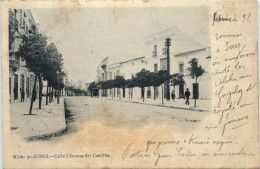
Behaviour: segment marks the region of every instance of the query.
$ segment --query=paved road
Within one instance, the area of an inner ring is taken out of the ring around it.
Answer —
[[[191,111],[185,110],[162,107],[139,104],[134,103],[122,102],[97,98],[83,97],[71,97],[67,99],[68,110],[71,111],[71,117],[67,120],[68,132],[61,136],[55,137],[50,140],[59,140],[69,136],[69,137],[78,132],[89,134],[90,125],[94,122],[100,124],[101,126],[105,126],[109,127],[113,129],[141,129],[147,127],[153,123],[167,125],[167,127],[172,127],[174,131],[181,132],[190,132],[200,124],[203,119],[208,113],[204,112]],[[94,135],[89,135],[90,138]]]

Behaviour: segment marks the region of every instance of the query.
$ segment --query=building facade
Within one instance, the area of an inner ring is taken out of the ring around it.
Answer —
[[[106,58],[99,64],[97,72],[101,72],[97,76],[97,82],[102,81],[113,79],[118,75],[122,76],[126,79],[131,79],[138,72],[143,69],[149,70],[151,72],[157,72],[160,70],[167,70],[167,52],[165,43],[167,38],[171,38],[171,45],[169,48],[169,68],[170,74],[178,73],[183,75],[185,83],[174,87],[171,83],[169,87],[170,92],[175,91],[175,98],[184,98],[184,92],[188,87],[191,93],[191,99],[193,97],[195,90],[198,90],[198,99],[211,99],[211,69],[210,71],[211,60],[210,47],[206,46],[203,46],[198,43],[191,37],[183,33],[175,27],[154,34],[147,38],[146,46],[150,49],[150,53],[144,53],[145,56],[133,58],[122,62],[114,63],[109,63],[109,57]],[[201,65],[205,72],[202,76],[198,78],[198,88],[195,84],[195,79],[191,78],[188,69],[190,66],[189,61],[194,58],[198,59],[198,64]],[[161,97],[167,98],[166,88],[167,90],[167,85],[166,83],[159,87],[157,87],[154,91],[153,87],[145,87],[145,98],[163,98]],[[120,91],[118,92],[111,90],[108,96],[114,93],[118,93],[124,97],[141,98],[141,89],[137,87],[133,89],[126,89],[127,91],[121,91],[124,89],[116,89]]]
[[[26,68],[26,64],[24,60],[19,56],[15,53],[19,50],[19,46],[22,45],[22,37],[24,36],[28,36],[28,35],[32,30],[35,25],[35,23],[32,15],[30,10],[28,9],[9,9],[9,102],[12,103],[21,100],[21,93],[25,93],[24,98],[25,100],[29,100],[32,96],[33,85],[34,83],[35,75]],[[37,82],[36,89],[40,88],[39,87]]]

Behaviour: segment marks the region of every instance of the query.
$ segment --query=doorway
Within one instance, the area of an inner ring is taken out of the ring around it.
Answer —
[[[13,90],[14,94],[14,100],[17,100],[18,98],[18,75],[15,74],[14,77],[14,90],[13,88],[14,92]]]
[[[179,87],[179,98],[184,98],[184,84],[180,84]]]

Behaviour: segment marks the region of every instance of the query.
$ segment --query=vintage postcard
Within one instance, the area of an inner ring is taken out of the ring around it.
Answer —
[[[3,150],[4,168],[259,168],[259,116],[257,16],[257,1],[116,1],[73,0],[69,1],[36,1],[26,0],[24,1],[1,1],[2,59]]]

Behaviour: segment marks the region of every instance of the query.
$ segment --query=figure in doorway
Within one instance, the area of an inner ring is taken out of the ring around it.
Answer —
[[[175,98],[175,91],[173,90],[171,94],[172,99],[174,102]]]
[[[20,89],[21,97],[21,102],[24,102],[24,97],[25,93],[24,90]]]

